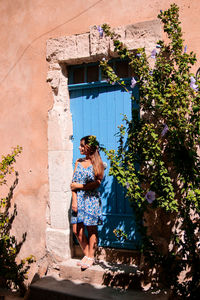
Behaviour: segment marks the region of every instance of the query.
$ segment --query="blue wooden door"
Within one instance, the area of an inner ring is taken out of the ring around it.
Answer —
[[[118,130],[118,126],[122,124],[123,114],[127,115],[129,119],[131,118],[132,104],[130,97],[131,95],[126,92],[117,85],[112,86],[103,81],[98,83],[87,83],[72,85],[69,86],[70,94],[70,102],[73,124],[73,162],[75,163],[76,159],[80,157],[79,146],[80,140],[83,136],[90,135],[95,135],[98,141],[108,149],[118,149],[116,134]],[[133,209],[130,206],[129,202],[124,196],[124,191],[114,178],[108,175],[109,171],[109,164],[103,152],[101,154],[102,160],[107,163],[108,167],[105,171],[105,175],[100,188],[103,208],[103,225],[99,227],[99,246],[119,248],[134,249],[138,248],[139,236],[137,232]],[[128,238],[126,241],[118,240],[115,236],[113,232],[114,229],[121,229],[127,234]],[[137,88],[135,88],[134,93],[137,93]]]

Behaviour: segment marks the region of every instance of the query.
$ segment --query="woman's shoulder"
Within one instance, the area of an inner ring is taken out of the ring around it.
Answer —
[[[77,167],[78,164],[84,161],[84,159],[82,158],[78,158],[75,163],[75,167]]]
[[[79,163],[80,163],[84,161],[84,159],[82,158],[78,158],[75,163],[76,167],[78,164]]]
[[[82,161],[81,157],[79,160],[78,158],[75,162],[74,173],[76,171],[78,164]]]
[[[82,162],[86,160],[83,158],[79,158],[75,161],[78,162]]]

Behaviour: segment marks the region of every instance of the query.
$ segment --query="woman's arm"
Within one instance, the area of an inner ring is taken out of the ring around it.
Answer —
[[[76,170],[78,164],[78,160],[76,160],[75,165],[75,166],[73,173],[73,177]]]
[[[74,191],[78,189],[87,190],[92,190],[96,189],[100,186],[101,180],[98,179],[98,180],[93,181],[86,184],[82,184],[74,182],[71,185],[71,190]]]

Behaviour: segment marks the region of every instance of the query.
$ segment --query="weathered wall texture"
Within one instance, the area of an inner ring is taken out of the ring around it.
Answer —
[[[56,231],[54,236],[64,234],[63,245],[59,245],[63,250],[63,256],[69,255],[65,250],[65,245],[69,243],[67,224],[68,220],[63,218],[63,214],[59,215],[61,211],[67,212],[69,205],[69,181],[67,177],[67,173],[63,173],[62,181],[57,181],[57,176],[60,172],[60,160],[63,159],[63,164],[68,170],[68,175],[72,172],[70,159],[66,160],[66,152],[71,153],[72,147],[69,139],[72,129],[66,121],[65,116],[70,120],[68,94],[66,88],[68,75],[61,72],[62,62],[67,61],[76,62],[84,57],[88,59],[100,51],[101,45],[92,38],[93,42],[88,45],[88,36],[93,37],[94,26],[105,22],[115,27],[155,20],[160,10],[167,9],[171,3],[176,2],[180,7],[180,14],[185,42],[188,46],[188,51],[192,50],[197,53],[197,57],[200,62],[200,37],[199,33],[200,25],[200,4],[199,0],[114,0],[77,0],[73,1],[65,0],[8,0],[0,2],[1,22],[0,44],[1,42],[0,57],[1,62],[0,75],[1,97],[1,123],[0,132],[1,154],[7,154],[12,147],[18,144],[23,147],[23,152],[18,159],[16,167],[19,172],[19,183],[15,189],[14,200],[17,205],[18,214],[14,224],[14,230],[20,238],[23,232],[27,232],[27,239],[22,248],[21,257],[34,253],[38,261],[32,269],[31,276],[42,266],[41,272],[45,272],[44,264],[46,252],[46,222],[50,223],[47,232]],[[54,75],[48,74],[49,81],[54,90],[53,94],[46,80],[48,65],[46,61],[46,42],[51,38],[53,48],[57,38],[59,45],[61,40],[71,46],[71,52],[60,51],[54,56],[55,62],[51,56],[53,49],[49,51],[48,58]],[[56,172],[49,164],[49,173],[48,171],[48,147],[50,161],[59,161]],[[50,232],[47,239],[57,255],[57,249]],[[52,211],[47,210],[47,203],[51,203]],[[200,64],[194,67],[195,73]],[[60,226],[55,220],[60,219]],[[58,206],[60,210],[52,209]],[[66,96],[66,103],[62,102]],[[79,35],[78,42],[76,35]]]

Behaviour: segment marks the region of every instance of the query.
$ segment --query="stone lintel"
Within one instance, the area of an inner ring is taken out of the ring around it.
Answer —
[[[96,25],[91,27],[89,33],[80,34],[64,37],[54,39],[50,39],[47,43],[47,61],[55,63],[56,59],[59,62],[65,62],[68,64],[78,64],[78,63],[94,61],[95,58],[101,59],[103,57],[108,58],[113,55],[114,48],[111,41],[109,37],[100,37],[98,30]],[[159,20],[153,20],[115,28],[114,31],[121,36],[120,40],[127,46],[129,50],[134,50],[141,47],[144,47],[148,49],[155,47],[156,43],[161,37],[161,25]]]

